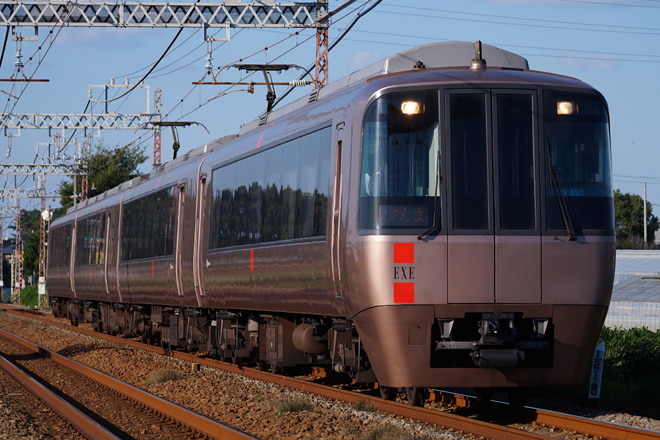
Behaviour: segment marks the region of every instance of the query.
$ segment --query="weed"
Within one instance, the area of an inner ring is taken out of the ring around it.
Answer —
[[[291,398],[281,402],[277,406],[277,411],[280,416],[285,413],[290,412],[297,412],[310,410],[314,407],[308,400],[301,398]]]
[[[390,425],[383,425],[378,427],[371,429],[364,434],[361,440],[410,440],[413,438],[408,435],[398,428]]]
[[[358,400],[355,405],[355,409],[358,411],[371,412],[376,412],[377,410],[375,406],[369,401],[362,400]]]
[[[183,378],[183,375],[179,372],[175,370],[166,369],[164,370],[159,370],[152,373],[149,379],[148,383],[160,383]]]

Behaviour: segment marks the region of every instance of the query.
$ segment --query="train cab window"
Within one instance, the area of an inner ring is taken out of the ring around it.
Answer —
[[[576,233],[585,230],[613,233],[613,200],[610,161],[609,118],[606,104],[598,97],[585,94],[553,92],[546,92],[544,108],[544,131],[546,182],[546,221],[548,230],[572,230]]]
[[[496,103],[497,184],[499,201],[499,210],[498,217],[500,230],[537,230],[536,213],[534,151],[535,153],[534,128],[533,95],[528,93],[497,93],[495,97]]]
[[[437,92],[425,90],[393,93],[382,97],[373,102],[367,111],[363,127],[359,222],[361,230],[382,233],[388,230],[404,233],[416,234],[431,227],[440,230],[439,217],[440,156],[439,152]]]
[[[487,120],[486,95],[482,93],[458,93],[450,95],[450,121],[449,125],[450,135],[451,178],[452,226],[454,230],[484,230],[489,229],[489,179],[490,174],[489,159],[489,142]]]

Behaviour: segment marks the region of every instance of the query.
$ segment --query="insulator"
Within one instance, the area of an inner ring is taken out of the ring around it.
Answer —
[[[206,65],[203,67],[208,71],[206,72],[211,72],[213,69],[213,62],[212,64],[213,58],[211,52],[207,52],[206,61]]]
[[[295,87],[306,86],[312,84],[312,81],[306,80],[294,80],[289,82],[289,86]]]

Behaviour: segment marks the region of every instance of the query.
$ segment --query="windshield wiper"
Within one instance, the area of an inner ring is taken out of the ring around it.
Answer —
[[[550,156],[548,159],[551,185],[555,190],[560,208],[562,218],[567,234],[567,239],[574,242],[577,238],[570,215],[567,205],[562,193],[559,179],[556,168],[552,166]]]
[[[438,148],[436,164],[435,184],[433,206],[433,215],[432,226],[427,230],[418,236],[418,240],[422,240],[426,238],[430,235],[440,230],[438,223],[438,217],[437,213],[438,207],[440,200],[440,196],[439,191],[441,175],[440,174],[440,151]]]

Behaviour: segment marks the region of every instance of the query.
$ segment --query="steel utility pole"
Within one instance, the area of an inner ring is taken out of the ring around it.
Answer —
[[[35,1],[14,1],[0,0],[0,25],[13,27],[26,26],[34,28],[36,36],[39,26],[92,27],[119,27],[124,28],[137,27],[200,28],[204,30],[204,37],[207,42],[214,41],[206,34],[209,28],[222,28],[226,29],[224,41],[230,40],[230,28],[317,28],[315,86],[320,87],[328,83],[328,0],[320,0],[316,2],[203,2],[152,2],[130,1],[120,3],[107,1],[77,1],[73,3],[67,0]],[[159,127],[154,127],[154,165],[161,164],[161,133]],[[113,129],[128,119],[128,125],[134,126],[129,115],[115,116],[121,120],[108,121]],[[44,115],[47,119],[63,117],[83,120],[91,115]],[[22,115],[22,119],[32,116],[39,119],[42,115]],[[141,127],[147,126],[147,121],[141,121]],[[3,120],[13,116],[2,115]],[[146,115],[132,115],[139,118]]]
[[[316,75],[320,85],[327,83],[328,25],[328,0],[320,0],[316,2],[199,2],[83,1],[71,2],[67,0],[35,1],[22,1],[0,0],[0,26],[27,26],[36,28],[40,26],[93,27],[117,27],[124,28],[139,27],[200,28],[206,30],[210,28],[224,28],[226,32],[225,40],[229,40],[231,28],[317,28],[316,60],[317,70]]]

